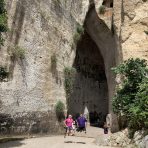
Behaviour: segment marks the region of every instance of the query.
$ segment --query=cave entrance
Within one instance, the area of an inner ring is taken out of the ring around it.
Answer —
[[[107,80],[105,72],[105,68],[104,61],[99,49],[95,43],[86,31],[84,31],[84,33],[81,38],[77,44],[75,62],[74,60],[74,65],[73,65],[76,70],[76,73],[73,92],[70,98],[69,109],[69,113],[76,115],[80,113],[86,113],[89,115],[89,119],[90,123],[93,123],[97,121],[94,121],[98,119],[95,117],[99,115],[99,118],[104,121],[105,117],[108,113],[108,91]]]

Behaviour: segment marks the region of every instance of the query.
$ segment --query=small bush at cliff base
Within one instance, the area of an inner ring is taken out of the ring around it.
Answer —
[[[63,102],[59,100],[56,104],[55,106],[55,110],[58,121],[61,122],[64,118],[65,120],[64,109],[65,111],[65,106]]]
[[[113,100],[113,111],[119,116],[123,115],[123,114],[127,117],[128,123],[128,127],[133,130],[131,131],[139,130],[143,128],[147,128],[148,120],[148,74],[148,70],[147,65],[145,60],[141,60],[137,58],[138,59],[130,59],[121,64],[117,67],[113,69],[116,74],[120,74],[123,78],[123,81],[121,85],[118,89],[116,94]]]

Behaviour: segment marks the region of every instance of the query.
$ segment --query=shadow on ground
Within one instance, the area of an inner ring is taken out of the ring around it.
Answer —
[[[64,141],[64,143],[70,143],[83,144],[87,144],[85,142],[81,142],[69,141]]]
[[[26,143],[23,143],[23,140],[17,140],[15,141],[11,141],[4,143],[0,143],[0,148],[9,148],[20,147]]]

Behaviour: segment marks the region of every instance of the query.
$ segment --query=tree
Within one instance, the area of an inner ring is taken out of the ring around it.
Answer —
[[[139,89],[137,95],[136,93],[135,101],[131,106],[131,108],[129,110],[131,119],[129,125],[130,128],[142,129],[143,128],[148,128],[148,78],[145,78],[141,84],[140,83]]]
[[[148,77],[148,72],[147,65],[145,60],[140,60],[139,58],[135,59],[131,58],[113,69],[116,74],[120,74],[123,79],[121,86],[119,87],[118,88],[114,98],[113,99],[113,110],[116,114],[120,116],[125,115],[127,118],[129,127],[135,129],[140,129],[146,127],[148,122],[148,80],[147,75]]]

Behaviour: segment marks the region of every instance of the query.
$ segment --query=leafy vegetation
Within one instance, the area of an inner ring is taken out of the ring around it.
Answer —
[[[142,129],[143,127],[148,128],[148,78],[146,78],[146,80],[145,78],[141,84],[140,83],[139,89],[137,95],[136,93],[135,101],[131,106],[131,108],[129,109],[131,120],[129,124],[130,126],[130,128]]]
[[[105,6],[103,5],[102,4],[99,8],[99,14],[104,14],[105,12]]]
[[[25,49],[19,46],[17,46],[12,49],[13,55],[16,59],[17,58],[23,59],[25,56]]]
[[[4,40],[2,36],[3,31],[4,32],[7,32],[8,29],[7,24],[7,15],[5,7],[5,1],[4,0],[0,0],[0,45],[3,45]]]
[[[67,97],[68,98],[69,98],[73,91],[73,85],[76,71],[75,68],[70,67],[66,67],[64,70],[65,80],[64,84]]]
[[[128,123],[128,127],[133,131],[148,127],[148,77],[148,72],[147,65],[145,60],[135,59],[132,58],[119,65],[118,67],[114,68],[113,69],[116,74],[120,74],[123,78],[123,82],[121,86],[117,89],[117,92],[113,100],[113,111],[119,116],[125,115],[127,117]]]
[[[5,67],[0,66],[0,81],[2,81],[6,78],[8,77],[9,73],[9,71],[8,73]]]
[[[59,100],[56,104],[55,106],[55,110],[58,121],[61,122],[65,117],[64,113],[65,107],[64,103],[63,102]]]
[[[77,43],[81,38],[82,34],[84,33],[84,29],[83,26],[82,26],[79,24],[77,24],[76,32],[75,33],[73,37],[73,40],[76,45]]]
[[[66,95],[67,105],[67,109],[69,112],[69,107],[68,109],[69,105],[70,101],[69,103],[71,95],[73,91],[74,81],[75,79],[76,69],[72,67],[65,67],[64,71],[65,79],[64,83]]]

